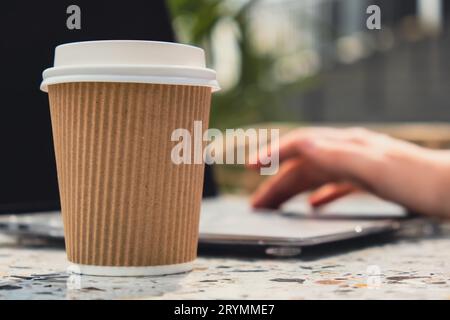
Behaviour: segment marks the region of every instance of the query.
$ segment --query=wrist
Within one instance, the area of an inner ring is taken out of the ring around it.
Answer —
[[[428,176],[430,181],[425,191],[429,194],[428,198],[430,199],[429,208],[429,212],[424,212],[430,214],[430,215],[450,218],[450,199],[449,195],[450,189],[450,151],[444,150],[431,150],[423,149],[427,151],[424,155],[429,164],[429,171],[423,173]]]

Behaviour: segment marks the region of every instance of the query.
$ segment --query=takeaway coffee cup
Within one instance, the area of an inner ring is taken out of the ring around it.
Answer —
[[[41,90],[48,91],[67,254],[72,265],[70,271],[82,274],[116,276],[159,275],[190,271],[192,262],[196,257],[199,216],[203,179],[203,165],[195,164],[176,165],[171,160],[171,132],[179,128],[192,130],[194,121],[202,121],[206,129],[208,123],[211,92],[219,89],[214,70],[206,69],[203,49],[181,44],[145,41],[94,41],[65,44],[56,48],[54,66],[44,71]]]

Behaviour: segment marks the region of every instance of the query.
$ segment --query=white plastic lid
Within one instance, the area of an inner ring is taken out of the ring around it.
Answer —
[[[151,41],[117,40],[111,41],[89,41],[64,44],[56,47],[55,52],[54,67],[47,69],[43,73],[43,81],[40,86],[41,90],[47,92],[47,85],[71,82],[126,82],[205,86],[211,87],[214,92],[220,89],[214,70],[206,68],[204,51],[200,48],[192,46],[174,43]]]

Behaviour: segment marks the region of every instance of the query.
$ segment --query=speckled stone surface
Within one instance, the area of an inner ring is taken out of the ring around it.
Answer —
[[[64,250],[56,246],[21,244],[10,238],[0,235],[0,299],[450,299],[450,233],[446,225],[438,235],[434,234],[406,235],[392,242],[348,250],[336,254],[307,259],[261,259],[215,258],[201,257],[196,261],[194,270],[190,273],[158,277],[124,278],[96,277],[68,275],[65,270],[68,265]]]

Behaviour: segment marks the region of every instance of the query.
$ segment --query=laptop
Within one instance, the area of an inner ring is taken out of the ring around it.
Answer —
[[[54,48],[59,44],[84,40],[127,39],[175,41],[165,1],[128,0],[124,6],[122,2],[100,1],[57,1],[45,0],[29,3],[26,8],[16,2],[5,3],[0,14],[2,29],[6,31],[2,39],[2,57],[5,62],[0,88],[3,105],[0,111],[0,146],[1,150],[0,165],[0,231],[13,235],[49,238],[63,241],[64,237],[61,216],[47,95],[40,92],[41,72],[52,63]],[[231,252],[237,247],[257,246],[280,255],[296,255],[304,248],[398,230],[407,213],[402,207],[377,199],[346,199],[333,205],[319,215],[308,208],[304,197],[295,198],[280,210],[255,211],[251,209],[246,198],[218,196],[212,167],[206,166],[200,226],[199,246],[226,246]],[[81,16],[80,28],[68,28],[66,24],[68,7],[75,4],[80,8]]]

